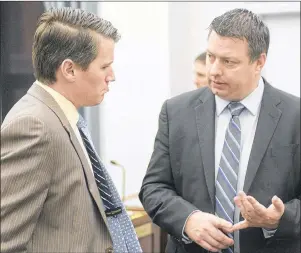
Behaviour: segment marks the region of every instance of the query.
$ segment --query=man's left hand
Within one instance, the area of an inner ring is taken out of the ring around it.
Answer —
[[[251,227],[259,227],[267,229],[276,229],[283,214],[285,209],[285,206],[281,199],[276,196],[272,197],[272,204],[267,208],[258,202],[255,198],[251,196],[247,196],[244,192],[239,192],[238,196],[235,197],[234,200],[235,203],[240,209],[242,216],[245,220],[233,225],[232,230],[234,231]]]

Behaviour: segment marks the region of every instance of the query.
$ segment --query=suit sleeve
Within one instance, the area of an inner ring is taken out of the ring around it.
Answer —
[[[47,132],[46,127],[42,122],[35,118],[30,116],[22,116],[2,126],[1,127],[1,252],[5,253],[14,252],[27,252],[27,246],[31,238],[45,200],[47,196],[48,189],[51,179],[51,165],[54,159],[52,154],[51,141]]]
[[[296,198],[286,203],[285,204],[285,210],[283,216],[282,216],[278,227],[276,232],[274,236],[280,238],[288,238],[298,240],[300,240],[300,209],[301,201],[300,203],[301,195],[301,185],[300,162],[300,144],[298,144],[294,156],[294,174],[293,176],[295,188],[295,194]]]
[[[148,214],[152,218],[153,222],[159,226],[170,234],[178,239],[182,238],[182,231],[187,218],[191,213],[197,210],[195,206],[185,200],[177,194],[171,168],[169,142],[169,122],[167,110],[167,101],[163,104],[159,119],[159,128],[155,139],[154,150],[145,176],[143,180],[141,189],[139,195],[140,200]]]

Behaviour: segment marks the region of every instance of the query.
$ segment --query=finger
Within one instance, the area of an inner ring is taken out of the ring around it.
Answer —
[[[219,228],[221,230],[225,233],[227,234],[228,233],[232,233],[232,229],[233,225],[232,224],[231,228],[227,228],[223,227]]]
[[[213,224],[216,228],[220,228],[231,229],[232,227],[232,223],[230,223],[230,222],[218,217],[214,217],[215,219],[213,220]]]
[[[254,212],[254,210],[253,206],[249,201],[247,197],[247,196],[243,198],[242,203],[243,206],[246,212],[249,213]]]
[[[217,245],[211,244],[219,248],[228,248],[230,246],[234,244],[234,242],[232,238],[230,238],[226,235],[220,230],[216,228],[209,232],[209,235],[219,243],[219,245]]]
[[[243,205],[241,197],[238,197],[239,201],[238,199],[239,205],[236,205],[239,207],[240,211],[240,212],[245,219],[244,215],[245,216],[246,211],[244,205]]]
[[[234,198],[237,198],[241,203],[242,205],[242,202],[245,197],[247,197],[245,193],[243,191],[239,191],[237,196]]]
[[[247,196],[245,193],[246,192],[240,191],[238,192],[238,196],[242,199]]]
[[[232,232],[239,230],[244,229],[249,227],[249,222],[246,220],[239,222],[233,225],[232,230]]]
[[[284,212],[284,208],[285,208],[284,204],[280,198],[276,196],[275,195],[272,199],[272,203],[277,211],[282,212],[280,213]]]
[[[195,242],[203,248],[209,251],[213,252],[217,252],[220,250],[216,248],[207,243],[205,240],[200,239],[195,241]]]
[[[259,203],[254,197],[250,196],[247,197],[247,198],[250,203],[253,207],[255,211],[257,214],[258,215],[262,216],[265,215],[267,210],[266,207]]]
[[[204,236],[203,240],[207,242],[208,244],[217,249],[223,249],[228,247],[226,243],[225,245],[225,242],[221,242],[217,240],[212,236],[211,235],[211,234],[215,234],[212,230]]]
[[[238,206],[240,209],[242,205],[242,204],[241,200],[239,196],[235,196],[237,197],[234,197],[234,201],[237,207]]]
[[[251,219],[255,217],[255,213],[254,209],[252,205],[248,200],[247,197],[244,197],[242,201],[242,207],[243,205],[242,211],[242,215],[247,219]]]

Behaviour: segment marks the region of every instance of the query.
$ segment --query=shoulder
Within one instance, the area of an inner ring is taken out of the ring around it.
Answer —
[[[285,129],[286,128],[290,127],[294,127],[295,130],[300,132],[299,125],[300,127],[300,97],[298,97],[284,91],[278,89],[268,84],[268,85],[265,86],[266,92],[269,96],[265,96],[272,100],[275,107],[276,108],[281,112],[281,118],[284,124]],[[289,126],[288,124],[289,121]]]
[[[213,95],[211,91],[208,87],[204,87],[199,89],[183,93],[167,100],[166,102],[168,109],[194,108],[199,104],[202,99],[202,98],[206,98],[208,96]]]
[[[278,99],[280,101],[280,105],[290,107],[292,106],[293,108],[291,109],[296,109],[300,108],[300,97],[298,97],[294,95],[284,91],[277,88],[276,88],[267,82],[266,81],[265,88],[266,92],[268,92],[269,93],[271,97]]]
[[[18,132],[25,132],[29,131],[33,133],[44,135],[48,134],[48,135],[55,132],[55,128],[52,127],[56,122],[59,123],[59,120],[53,111],[42,102],[28,94],[26,94],[16,103],[8,113],[5,118],[1,126],[1,133],[4,129],[9,128],[14,129]]]
[[[287,116],[299,117],[300,119],[300,97],[291,94],[276,88],[268,84],[265,87],[266,91],[269,95],[269,98],[275,101],[276,101],[275,106],[280,110]]]

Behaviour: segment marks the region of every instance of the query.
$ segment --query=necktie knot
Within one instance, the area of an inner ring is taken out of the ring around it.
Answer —
[[[79,114],[79,118],[77,123],[77,127],[81,129],[83,129],[87,128],[87,124],[83,117]]]
[[[241,113],[245,108],[245,106],[239,102],[231,102],[228,104],[228,108],[233,118],[233,116],[239,116]]]

